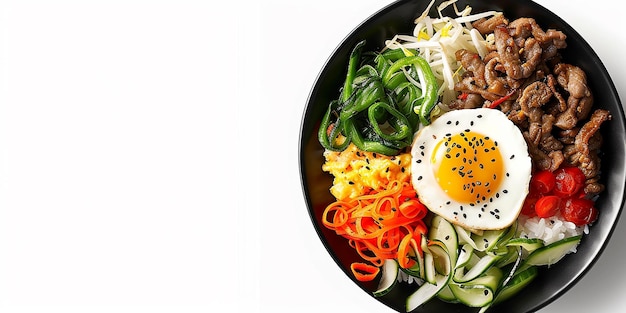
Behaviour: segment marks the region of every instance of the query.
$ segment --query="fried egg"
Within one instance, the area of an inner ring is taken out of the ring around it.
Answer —
[[[453,223],[469,229],[478,230],[502,229],[509,226],[517,219],[528,191],[531,174],[531,160],[526,142],[520,130],[501,111],[494,109],[479,108],[450,111],[440,116],[431,124],[420,129],[415,136],[411,150],[411,181],[421,201],[431,211]]]

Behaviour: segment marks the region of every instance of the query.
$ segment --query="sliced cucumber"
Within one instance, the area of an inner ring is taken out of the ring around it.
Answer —
[[[465,243],[460,249],[455,267],[455,269],[467,266],[471,259],[474,254],[474,249],[469,243]]]
[[[450,275],[437,275],[434,283],[426,282],[421,286],[414,292],[407,297],[406,304],[406,312],[410,312],[414,310],[428,301],[434,297],[443,289],[447,286],[449,281]]]
[[[445,287],[437,294],[437,298],[445,302],[452,303],[456,303],[460,302],[458,300],[450,288],[448,284],[446,287]]]
[[[461,275],[457,273],[454,278],[454,281],[458,283],[465,283],[477,278],[484,273],[493,266],[496,262],[503,257],[499,255],[486,254],[478,260],[479,261],[468,269],[465,273]],[[457,271],[465,269],[464,268],[460,268]]]
[[[432,218],[431,225],[428,235],[430,240],[437,240],[443,243],[446,247],[452,264],[456,264],[457,259],[458,255],[458,242],[457,233],[453,225],[442,217],[437,215]]]
[[[532,252],[544,246],[544,242],[542,239],[536,238],[514,238],[509,240],[506,244],[506,246],[519,246],[523,248],[525,250],[529,252]]]
[[[482,235],[478,236],[472,236],[476,246],[476,249],[480,251],[488,251],[494,249],[498,244],[501,240],[505,239],[505,236],[510,235],[510,228],[507,228],[499,230],[485,230]]]
[[[408,268],[404,268],[400,267],[399,269],[405,273],[411,276],[422,278],[421,274],[423,271],[423,267],[420,272],[420,265],[419,261],[416,260],[416,263],[412,266]],[[422,266],[423,266],[423,259],[421,262]]]
[[[494,298],[494,294],[493,290],[484,286],[479,286],[465,287],[461,285],[454,284],[450,284],[450,288],[456,298],[459,302],[464,304],[470,307],[482,307],[491,304]]]
[[[503,254],[502,258],[494,265],[501,268],[516,261],[518,257],[517,249],[521,249],[520,248],[511,246],[512,247],[506,247],[507,251],[507,252],[504,256]]]
[[[431,284],[435,284],[436,282],[436,273],[434,257],[429,251],[428,253],[424,253],[424,277],[423,277],[425,281]]]
[[[508,299],[512,296],[516,294],[527,286],[538,274],[538,270],[536,266],[531,266],[525,270],[515,275],[504,287],[500,289],[493,303],[498,303],[504,301]]]
[[[504,273],[497,267],[491,267],[481,276],[467,283],[462,284],[452,283],[449,285],[451,290],[459,302],[471,307],[483,307],[491,305],[495,297],[495,293],[501,282]]]
[[[407,297],[406,304],[406,310],[409,312],[414,310],[437,295],[442,290],[448,285],[451,276],[452,268],[450,257],[444,243],[433,239],[428,245],[424,251],[424,263],[426,280],[424,284],[420,286],[417,290]]]
[[[578,235],[562,239],[545,246],[536,250],[529,255],[525,261],[525,265],[523,269],[530,266],[542,266],[546,265],[549,266],[554,264],[561,260],[566,255],[572,251],[581,241],[582,235]]]
[[[381,268],[381,278],[377,290],[373,292],[373,296],[379,297],[385,295],[397,284],[399,266],[396,260],[392,259],[386,259],[383,264]]]

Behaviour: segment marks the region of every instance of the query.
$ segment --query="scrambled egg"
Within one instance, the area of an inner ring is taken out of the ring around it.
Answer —
[[[328,151],[324,152],[325,162],[322,166],[323,171],[328,172],[334,176],[333,186],[330,188],[330,192],[339,200],[348,200],[367,193],[372,190],[384,190],[390,181],[397,180],[404,182],[410,182],[411,153],[405,153],[395,156],[387,156],[375,153],[361,151],[354,144],[350,144],[345,150],[340,152]]]

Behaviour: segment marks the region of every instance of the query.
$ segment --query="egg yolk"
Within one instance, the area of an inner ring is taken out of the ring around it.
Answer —
[[[479,203],[487,200],[493,195],[501,183],[504,170],[502,158],[497,142],[484,135],[469,130],[456,134],[448,134],[437,143],[430,164],[435,164],[434,173],[440,186],[450,198],[462,203]]]

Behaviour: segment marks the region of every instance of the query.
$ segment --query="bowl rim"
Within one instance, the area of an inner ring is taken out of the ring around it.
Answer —
[[[308,214],[316,233],[325,249],[336,264],[343,270],[340,259],[326,241],[321,228],[316,225],[317,218],[314,214],[312,206],[311,193],[308,185],[304,162],[306,158],[305,125],[308,121],[314,98],[321,87],[320,81],[327,73],[329,65],[336,55],[349,44],[351,40],[374,20],[386,14],[390,11],[413,1],[409,0],[397,0],[384,6],[368,16],[348,32],[329,54],[315,78],[308,94],[300,123],[298,143],[298,162],[301,185]],[[530,311],[536,311],[552,303],[576,285],[591,269],[597,262],[607,247],[620,221],[621,214],[626,207],[626,189],[622,188],[620,202],[614,204],[615,208],[614,213],[610,218],[610,225],[604,226],[605,230],[601,244],[596,247],[582,267],[578,268],[562,287],[552,293],[552,295],[534,306]],[[590,44],[570,25],[560,17],[545,7],[531,0],[527,0],[522,5],[534,6],[545,12],[559,24],[567,26],[568,37],[575,37],[597,64],[597,68],[600,72],[598,76],[606,78],[605,86],[610,92],[610,96],[614,97],[616,107],[611,109],[612,120],[617,120],[624,130],[625,119],[624,108],[615,85],[604,64]],[[626,176],[626,173],[622,167],[622,176]],[[421,0],[427,5],[430,0]],[[363,286],[357,283],[360,288],[367,291]],[[356,283],[354,279],[348,275],[350,279]],[[471,2],[480,0],[467,0]],[[590,232],[593,233],[593,227]]]

